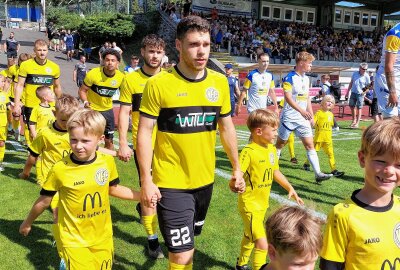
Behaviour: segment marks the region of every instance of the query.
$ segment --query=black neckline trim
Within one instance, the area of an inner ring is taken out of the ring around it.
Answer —
[[[59,128],[56,126],[56,122],[52,122],[54,123],[52,124],[54,129],[57,131],[65,133],[66,131],[67,133],[67,130],[63,130]]]
[[[151,77],[153,76],[149,74],[148,74],[144,71],[142,67],[140,67],[140,70],[142,74],[150,78]]]
[[[174,68],[178,74],[179,75],[184,79],[190,82],[200,82],[206,79],[208,72],[207,73],[207,68],[204,69],[204,74],[202,78],[196,79],[192,79],[188,78],[185,76],[183,74],[178,68],[176,64],[174,67]]]
[[[48,59],[46,59],[46,61],[42,64],[41,64],[36,61],[36,57],[33,58],[36,63],[37,64],[41,66],[43,66],[47,64]]]
[[[362,189],[357,189],[359,190],[356,190],[352,193],[351,200],[358,206],[367,210],[375,212],[385,212],[390,210],[391,209],[392,209],[394,203],[393,198],[393,193],[391,196],[391,200],[389,204],[385,206],[380,207],[369,205],[359,200],[356,196],[360,191]]]
[[[116,70],[114,74],[115,75],[110,76],[105,73],[104,71],[104,67],[102,67],[101,71],[105,76],[109,78],[113,78],[116,74]]]
[[[51,107],[48,103],[48,106],[44,106],[41,104],[38,105],[41,106],[43,108],[50,108]]]
[[[97,153],[96,151],[95,156],[93,159],[86,161],[80,161],[75,158],[74,157],[73,153],[70,154],[70,158],[72,162],[78,165],[87,165],[93,163],[97,158]]]

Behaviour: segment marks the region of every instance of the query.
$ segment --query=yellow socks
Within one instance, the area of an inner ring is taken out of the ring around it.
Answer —
[[[158,221],[157,216],[155,213],[154,215],[148,216],[142,216],[142,219],[143,225],[148,236],[151,236],[156,234],[157,227],[158,225]]]
[[[5,151],[5,144],[4,146],[0,146],[0,163],[2,163],[4,159]]]
[[[182,265],[176,264],[172,262],[169,262],[169,266],[168,270],[192,270],[193,263],[192,265],[192,263],[188,265]]]
[[[267,257],[267,250],[259,249],[255,248],[254,250],[253,261],[253,269],[259,269],[266,263]]]
[[[250,241],[248,237],[243,236],[242,240],[241,245],[240,255],[237,262],[237,265],[242,266],[248,264],[249,259],[251,255],[251,253],[254,247],[254,243]]]

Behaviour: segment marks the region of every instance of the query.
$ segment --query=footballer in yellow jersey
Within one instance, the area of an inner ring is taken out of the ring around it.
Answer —
[[[113,104],[112,101],[112,97],[116,92],[119,88],[121,84],[124,79],[124,74],[118,70],[115,70],[115,74],[113,76],[109,76],[104,73],[104,67],[98,67],[94,68],[87,73],[84,80],[84,85],[90,89],[87,93],[87,100],[90,104],[90,108],[99,112],[106,111],[112,109]]]
[[[389,205],[382,207],[375,207],[364,203],[356,198],[357,193],[361,190],[356,190],[351,197],[342,203],[337,204],[329,214],[324,236],[324,245],[321,253],[320,268],[324,270],[328,269],[365,270],[392,270],[399,269],[400,265],[400,197],[393,195]]]
[[[127,105],[131,106],[132,135],[133,148],[136,149],[137,132],[138,128],[139,120],[139,110],[143,92],[145,86],[147,81],[151,76],[151,75],[145,73],[143,69],[141,68],[137,70],[126,75],[124,82],[121,86],[120,95],[120,101],[121,105]],[[155,139],[153,135],[153,142]]]
[[[28,150],[33,157],[38,157],[37,163],[41,163],[37,165],[37,180],[40,185],[42,185],[46,179],[49,171],[54,164],[70,153],[69,135],[66,130],[62,130],[54,123],[47,128],[44,128],[33,141]]]
[[[20,67],[18,72],[18,76],[24,78],[24,90],[23,94],[25,107],[32,108],[39,104],[40,102],[36,95],[36,91],[37,87],[44,85],[49,87],[53,90],[55,81],[59,79],[60,75],[60,69],[58,65],[50,60],[47,59],[43,64],[38,63],[35,58],[23,62]]]
[[[226,117],[230,115],[230,103],[229,90],[226,77],[212,70],[206,69],[204,77],[197,80],[187,80],[177,67],[173,67],[167,70],[163,71],[149,79],[146,85],[140,109],[141,114],[149,118],[157,119],[158,130],[156,134],[157,142],[154,149],[153,172],[153,180],[157,187],[187,190],[204,187],[214,182],[215,157],[214,153],[216,134],[217,122],[220,117]],[[193,157],[197,157],[194,163]]]
[[[9,97],[7,93],[1,90],[1,86],[4,86],[5,82],[5,77],[4,77],[0,75],[0,172],[4,170],[4,168],[2,164],[4,158],[5,152],[5,142],[7,138],[7,110],[10,106],[10,104]]]

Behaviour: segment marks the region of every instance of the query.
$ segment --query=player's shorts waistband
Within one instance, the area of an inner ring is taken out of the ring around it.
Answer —
[[[213,186],[214,183],[213,183],[200,187],[192,189],[181,189],[169,188],[165,188],[159,187],[160,193],[161,191],[170,192],[174,192],[181,193],[179,192],[190,193],[195,192],[206,189],[212,186]]]

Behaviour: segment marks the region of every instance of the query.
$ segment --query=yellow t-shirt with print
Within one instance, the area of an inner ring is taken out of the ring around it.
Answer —
[[[321,109],[315,113],[314,117],[315,129],[314,142],[332,142],[332,128],[334,124],[334,116],[332,112],[330,111],[324,111]]]
[[[29,125],[35,125],[36,127],[36,131],[39,132],[44,128],[47,127],[52,124],[55,120],[54,112],[54,107],[51,106],[45,107],[39,104],[33,108],[29,121]]]

